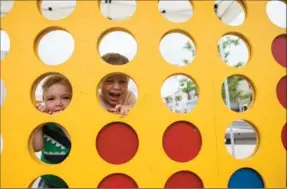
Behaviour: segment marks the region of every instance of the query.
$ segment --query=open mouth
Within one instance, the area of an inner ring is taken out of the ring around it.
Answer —
[[[109,95],[112,97],[120,97],[122,95],[118,92],[109,92]]]
[[[116,102],[118,102],[120,100],[121,94],[120,92],[109,92],[110,100]]]

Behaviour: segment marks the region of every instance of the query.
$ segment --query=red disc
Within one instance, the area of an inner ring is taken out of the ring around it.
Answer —
[[[286,151],[287,142],[286,139],[286,124],[285,124],[282,130],[281,139],[282,137],[282,142],[285,148]]]
[[[130,177],[124,174],[111,174],[103,179],[100,183],[98,187],[99,188],[138,188],[138,187],[135,181]]]
[[[176,122],[169,126],[165,132],[163,138],[163,147],[166,153],[169,157],[175,161],[180,162],[186,162],[191,160],[196,157],[199,152],[200,151],[202,142],[200,133],[196,127],[195,127],[190,123],[183,121],[179,121],[181,122]]]
[[[111,123],[104,127],[99,133],[97,137],[96,147],[99,154],[104,160],[112,164],[121,164],[125,163],[129,161],[133,158],[137,151],[139,143],[138,138],[136,133],[129,125],[122,123]]]
[[[277,37],[273,40],[272,47],[272,53],[274,58],[278,63],[284,67],[286,67],[286,35],[281,35]]]
[[[277,95],[278,99],[282,106],[286,108],[286,76],[282,78],[279,82],[277,86]]]
[[[168,180],[165,185],[165,188],[204,188],[203,184],[200,178],[195,174],[191,172],[187,171],[181,171],[172,175]]]

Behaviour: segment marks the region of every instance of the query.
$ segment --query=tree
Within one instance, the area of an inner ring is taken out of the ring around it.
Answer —
[[[217,49],[218,47],[218,52],[221,57],[224,61],[226,63],[228,63],[228,58],[230,55],[230,51],[227,51],[227,48],[229,48],[233,45],[236,46],[240,44],[240,38],[235,39],[229,38],[231,37],[226,37],[226,39],[224,39],[224,41],[219,44],[218,43]],[[238,62],[234,67],[238,68],[239,67],[243,66],[243,62]]]
[[[191,79],[185,77],[185,78],[180,79],[179,81],[181,89],[181,91],[187,94],[188,98],[189,101],[191,98],[190,92],[193,90],[196,92],[196,96],[197,94],[196,86]]]
[[[239,88],[240,82],[245,79],[239,76],[229,77],[227,83],[228,83],[228,87],[230,99],[231,102],[237,102],[238,99],[243,100],[248,99],[252,99],[252,97],[251,93],[241,91]],[[231,52],[227,49],[231,47],[231,46],[235,46],[240,45],[240,40],[239,36],[237,39],[231,39],[233,38],[227,36],[221,43],[217,45],[219,55],[221,56],[225,63],[228,63],[228,57],[230,56]],[[179,81],[182,88],[182,91],[188,94],[188,99],[190,99],[190,91],[196,89],[195,86],[192,81],[186,78]],[[192,44],[191,44],[188,40],[183,48],[184,49],[190,50],[193,54],[194,57],[195,53],[195,49]],[[233,66],[237,68],[238,68],[244,65],[244,63],[240,61],[238,63]],[[225,100],[225,89],[223,85],[222,90],[222,96]],[[183,60],[184,64],[188,64],[188,61],[189,60],[185,59]]]
[[[240,61],[240,62],[237,63],[234,67],[238,68],[243,66],[244,64],[244,63]]]
[[[176,96],[175,95],[175,99],[177,106],[179,101],[180,102],[182,100],[182,96],[178,96],[180,95]]]
[[[239,76],[232,76],[227,79],[228,86],[229,96],[231,102],[236,103],[238,99],[243,100],[250,98],[250,93],[246,92],[243,92],[243,91],[239,89],[239,86],[240,82],[244,80],[244,78]],[[226,98],[225,93],[225,89],[223,85],[222,87],[222,92],[221,90],[222,96],[223,100],[224,99]]]
[[[182,48],[192,52],[192,55],[194,58],[195,54],[195,50],[194,46],[189,42],[191,41],[188,41],[184,44],[186,45]],[[187,65],[189,62],[187,59],[183,59],[184,64]]]
[[[165,103],[168,104],[171,102],[172,102],[172,97],[171,96],[167,96],[163,99],[165,99]]]
[[[239,90],[239,86],[241,81],[245,79],[244,78],[239,76],[232,76],[234,77],[230,77],[227,79],[229,94],[229,98],[231,102],[236,103],[239,99],[241,100],[250,99],[252,94]],[[228,56],[230,55],[230,51],[225,50],[227,49],[227,48],[232,46],[232,45],[236,46],[240,44],[240,38],[234,39],[229,38],[231,37],[226,37],[226,39],[221,43],[218,46],[219,55],[222,57],[225,63],[228,63]],[[244,65],[244,63],[240,61],[233,67],[238,68]],[[223,85],[222,90],[222,96],[225,100],[225,88]]]

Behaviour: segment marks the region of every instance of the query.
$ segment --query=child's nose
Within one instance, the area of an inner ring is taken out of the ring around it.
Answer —
[[[117,82],[115,82],[113,87],[117,89],[121,88],[120,87],[120,84]]]
[[[56,102],[57,107],[58,106],[62,106],[62,100],[61,99],[57,99]]]

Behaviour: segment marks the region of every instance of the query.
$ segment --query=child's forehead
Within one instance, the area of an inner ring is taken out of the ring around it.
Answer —
[[[124,74],[119,73],[117,74],[113,74],[106,77],[105,80],[108,79],[128,79],[128,76]]]
[[[62,91],[61,89],[63,89],[67,92],[71,92],[71,88],[66,84],[62,82],[59,82],[55,83],[48,87],[43,90],[44,93],[48,93],[52,91],[56,91],[54,90],[59,91],[57,90]]]

